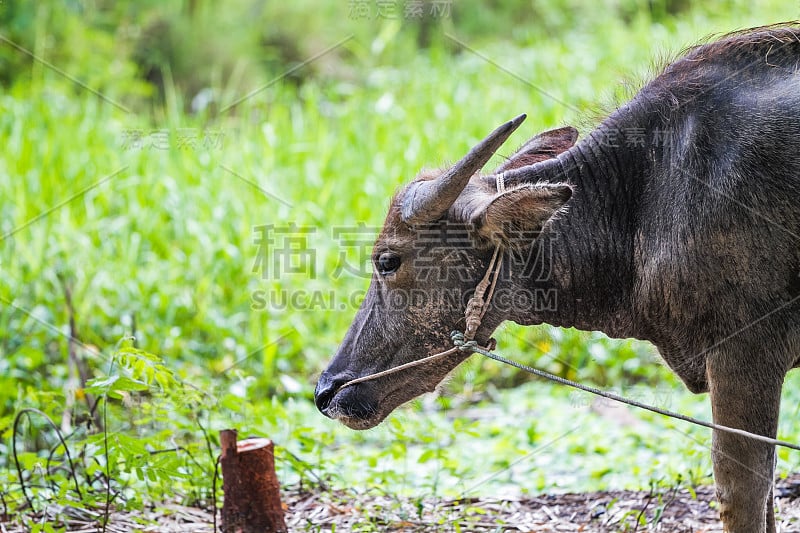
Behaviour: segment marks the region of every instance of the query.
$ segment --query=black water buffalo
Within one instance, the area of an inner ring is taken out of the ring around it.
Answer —
[[[393,198],[384,227],[373,249],[374,273],[368,293],[338,351],[316,386],[316,403],[323,413],[359,430],[377,425],[397,406],[433,388],[467,356],[460,352],[399,373],[341,388],[349,380],[403,364],[450,347],[449,331],[464,327],[464,305],[459,297],[444,305],[435,298],[406,299],[407,305],[391,305],[396,294],[468,294],[482,277],[496,248],[505,260],[495,289],[509,293],[552,294],[558,298],[549,305],[501,306],[493,299],[474,339],[483,346],[500,323],[509,320],[526,325],[546,323],[650,341],[693,393],[710,392],[714,422],[771,437],[776,436],[781,388],[786,372],[800,363],[800,47],[800,24],[785,24],[739,32],[687,51],[577,144],[574,129],[563,128],[538,135],[488,177],[478,172],[520,120],[504,125],[451,169],[421,174]],[[774,532],[772,492],[775,446],[727,433],[713,432],[713,464],[722,521],[728,531],[738,533]],[[515,269],[520,257],[535,257],[547,266],[547,275],[527,275]],[[434,265],[451,275],[421,275],[421,265]]]

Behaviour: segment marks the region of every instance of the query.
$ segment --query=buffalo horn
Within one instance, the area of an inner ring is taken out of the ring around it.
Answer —
[[[453,204],[468,183],[471,177],[485,165],[496,151],[520,125],[525,119],[527,115],[523,114],[498,127],[483,140],[471,149],[469,153],[445,173],[433,180],[415,182],[410,185],[404,197],[401,213],[404,221],[409,224],[415,224],[435,221],[442,217]]]

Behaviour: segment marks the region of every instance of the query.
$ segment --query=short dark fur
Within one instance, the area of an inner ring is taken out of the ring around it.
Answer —
[[[800,25],[793,23],[740,32],[694,48],[669,66],[579,143],[554,131],[535,138],[496,171],[505,171],[511,192],[498,194],[493,176],[474,176],[449,211],[446,220],[472,227],[472,247],[453,243],[445,229],[438,245],[415,246],[424,228],[406,226],[394,200],[375,250],[394,250],[404,261],[393,277],[375,276],[364,304],[339,351],[317,387],[322,409],[353,427],[364,428],[378,424],[394,407],[432,388],[462,360],[460,356],[336,392],[336,387],[347,379],[391,367],[449,347],[448,331],[463,326],[463,307],[425,303],[398,310],[381,303],[395,290],[469,290],[482,276],[493,246],[501,246],[508,258],[498,289],[555,291],[558,305],[532,309],[490,309],[476,339],[483,343],[505,319],[522,324],[549,323],[651,341],[692,392],[710,392],[715,422],[775,437],[781,388],[785,373],[800,361],[800,106]],[[713,457],[721,516],[727,531],[753,533],[774,532],[771,493],[775,448],[715,431]],[[442,265],[459,260],[467,274],[436,281],[420,279],[414,265],[424,251]],[[522,276],[512,270],[514,255],[536,256],[552,267],[547,276]],[[520,243],[504,233],[508,227],[533,231],[537,238]]]

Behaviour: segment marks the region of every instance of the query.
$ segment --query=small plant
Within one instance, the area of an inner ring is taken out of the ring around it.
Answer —
[[[205,433],[200,422],[202,400],[207,396],[179,380],[158,356],[133,347],[133,339],[124,339],[118,346],[106,375],[89,380],[85,389],[78,391],[78,395],[90,394],[96,396],[95,408],[101,412],[102,428],[93,427],[91,416],[76,402],[73,412],[60,414],[81,422],[66,436],[54,421],[64,400],[47,394],[49,404],[21,409],[16,416],[12,429],[12,454],[17,476],[11,476],[3,501],[23,503],[46,523],[29,523],[34,530],[49,531],[70,515],[70,509],[101,510],[100,522],[105,525],[111,508],[140,509],[154,497],[163,500],[179,497],[208,501],[212,498],[210,481],[205,485],[196,483],[198,479],[212,480],[216,459],[210,452],[210,443],[189,438],[200,432]]]

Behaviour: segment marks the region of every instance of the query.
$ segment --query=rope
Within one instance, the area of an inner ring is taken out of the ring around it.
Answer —
[[[489,307],[488,303],[491,301],[499,274],[502,267],[502,255],[500,255],[500,248],[495,248],[493,255],[491,259],[485,275],[478,284],[473,295],[468,302],[465,313],[465,331],[464,333],[466,340],[471,341],[479,328],[483,318]],[[486,293],[491,283],[491,289],[487,298]]]
[[[739,429],[713,423],[657,407],[593,387],[584,385],[568,379],[563,378],[542,370],[531,367],[504,357],[478,346],[475,341],[465,340],[463,333],[455,331],[450,335],[458,349],[477,353],[499,362],[509,365],[536,376],[611,400],[656,413],[665,416],[708,428],[741,436],[773,445],[780,446],[800,451],[800,446],[792,443],[771,438]]]
[[[413,361],[379,372],[351,380],[342,385],[339,390],[352,385],[371,380],[398,372],[412,367],[421,365],[433,360],[449,355],[458,351],[464,351],[460,347],[456,346],[445,351],[441,352]]]

